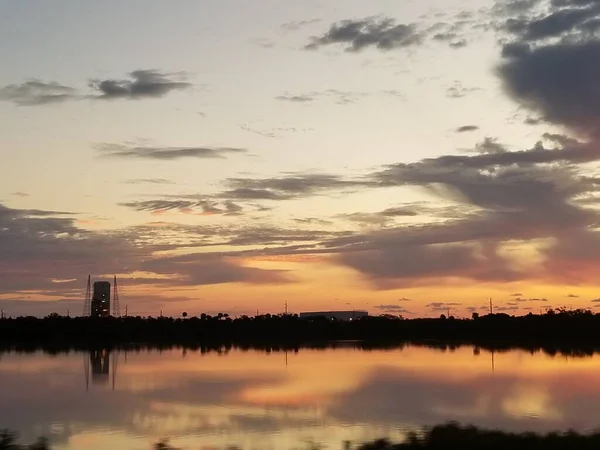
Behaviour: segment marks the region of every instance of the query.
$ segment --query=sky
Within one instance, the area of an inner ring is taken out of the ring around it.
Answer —
[[[51,3],[0,1],[0,156],[0,306],[7,315],[81,314],[88,275],[95,281],[118,276],[121,307],[136,315],[175,315],[225,312],[235,315],[290,311],[357,309],[415,317],[450,313],[460,318],[487,311],[491,296],[497,313],[524,314],[552,307],[592,308],[600,305],[597,276],[600,271],[599,196],[600,124],[600,0],[370,0],[284,1],[279,0],[127,1],[63,0]]]

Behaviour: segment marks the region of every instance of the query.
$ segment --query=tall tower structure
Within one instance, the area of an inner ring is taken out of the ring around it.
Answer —
[[[87,316],[86,317],[90,316],[91,312],[91,275],[88,275],[87,285],[85,297],[84,301],[83,316]]]
[[[110,316],[110,307],[111,287],[110,282],[106,281],[96,281],[93,285],[93,293],[91,303],[91,317],[106,317]]]
[[[120,310],[119,297],[117,281],[116,275],[114,276],[113,291],[113,316],[116,317],[120,317]]]

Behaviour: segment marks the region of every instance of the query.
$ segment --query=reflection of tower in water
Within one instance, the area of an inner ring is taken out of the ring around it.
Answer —
[[[89,390],[90,378],[93,385],[107,385],[111,380],[111,374],[112,376],[112,390],[115,389],[117,371],[120,351],[118,350],[110,350],[105,348],[103,349],[94,349],[84,354],[84,363],[86,390]]]

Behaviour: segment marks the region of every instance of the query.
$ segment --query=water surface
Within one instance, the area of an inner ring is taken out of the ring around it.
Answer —
[[[102,450],[109,448],[116,450],[147,449],[160,438],[169,437],[172,444],[185,449],[237,446],[241,448],[281,449],[306,448],[310,442],[339,449],[343,440],[360,441],[381,437],[401,439],[407,430],[450,420],[513,431],[592,430],[600,426],[600,356],[576,358],[517,350],[492,354],[465,346],[452,351],[410,346],[401,349],[365,351],[353,348],[272,352],[232,350],[226,354],[196,352],[188,350],[152,351],[101,351],[50,355],[43,353],[4,353],[0,360],[0,427],[18,431],[26,443],[41,435],[48,436],[56,448]]]

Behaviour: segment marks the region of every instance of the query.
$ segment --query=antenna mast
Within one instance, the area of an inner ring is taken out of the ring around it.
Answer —
[[[91,314],[91,275],[88,275],[88,278],[86,292],[84,301],[83,316],[89,317]]]
[[[113,291],[113,316],[116,317],[120,317],[120,308],[118,290],[117,279],[115,274],[114,278]]]
[[[493,304],[491,296],[489,300],[490,310],[490,315],[494,314],[493,313]]]

